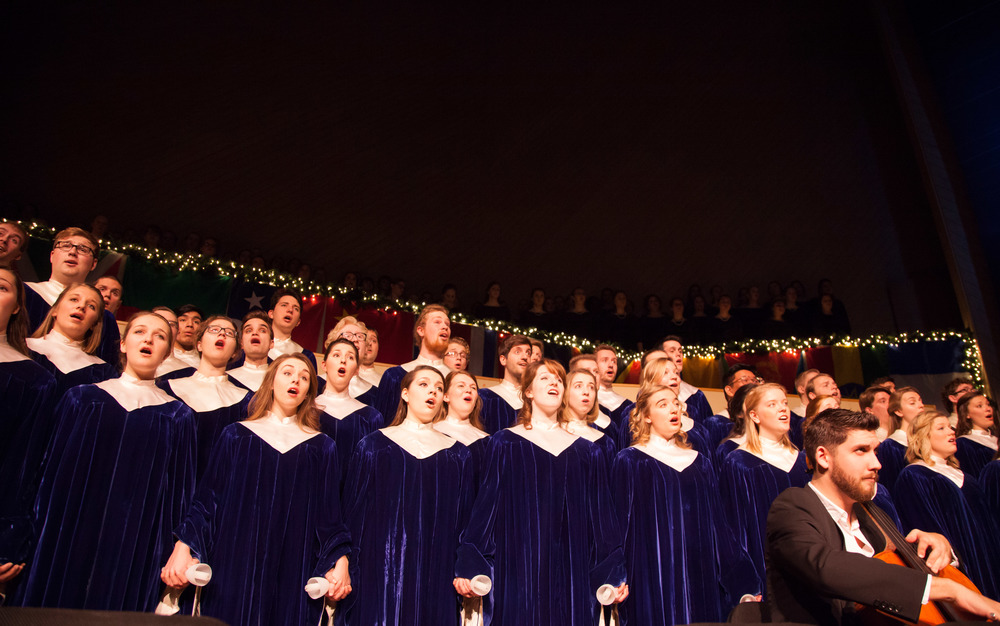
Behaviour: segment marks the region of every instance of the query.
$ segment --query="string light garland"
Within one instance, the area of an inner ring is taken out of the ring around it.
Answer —
[[[168,252],[135,244],[100,239],[102,250],[123,254],[180,272],[186,271],[216,274],[223,277],[294,289],[307,299],[319,296],[331,297],[365,307],[418,314],[428,303],[396,300],[358,290],[349,290],[331,283],[320,283],[275,270],[257,268],[243,264],[198,254]],[[890,348],[905,344],[961,340],[964,347],[963,367],[980,389],[985,383],[977,343],[971,331],[912,331],[897,335],[877,334],[862,338],[832,335],[822,338],[751,339],[706,345],[684,345],[685,358],[716,359],[735,353],[758,354],[791,352],[796,353],[822,346],[877,348]],[[481,327],[501,335],[520,334],[539,339],[546,343],[566,347],[579,352],[593,351],[599,343],[567,333],[522,326],[506,321],[475,318],[453,311],[450,315],[452,322]],[[17,222],[32,236],[52,241],[59,230],[34,222]],[[643,353],[618,347],[618,358],[628,363],[640,360]]]

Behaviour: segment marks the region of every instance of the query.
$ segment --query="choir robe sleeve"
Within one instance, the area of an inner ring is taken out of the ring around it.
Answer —
[[[961,489],[946,477],[926,467],[910,464],[899,474],[894,491],[896,506],[905,527],[940,533],[948,539],[958,558],[960,568],[985,596],[995,599],[1000,598],[1000,544],[996,541],[1000,533],[996,521],[989,512],[982,489],[973,477],[966,475]]]
[[[727,456],[723,463],[720,486],[728,522],[739,544],[752,559],[759,580],[766,581],[764,552],[767,515],[772,503],[783,490],[791,486],[802,487],[808,483],[809,478],[806,468],[804,453],[800,453],[795,464],[788,473],[743,450],[735,450]]]
[[[994,460],[987,464],[981,474],[980,481],[984,491],[987,503],[995,520],[1000,520],[1000,460]]]
[[[33,288],[26,284],[25,287],[25,299],[24,303],[28,313],[29,336],[42,325],[51,307],[42,296],[37,293]]]
[[[37,538],[20,601],[24,606],[52,606],[106,610],[152,611],[158,599],[159,572],[172,548],[170,531],[190,504],[195,482],[196,431],[192,412],[178,401],[127,411],[108,394],[92,384],[71,388],[56,409],[57,421],[35,503],[34,531]]]
[[[709,418],[703,424],[708,432],[707,440],[713,455],[715,450],[724,439],[729,436],[734,424],[730,419],[722,415],[714,415]]]
[[[714,414],[704,393],[700,389],[685,400],[688,416],[699,424]]]
[[[329,572],[340,557],[350,553],[350,535],[343,520],[338,492],[340,480],[336,444],[321,432],[281,453],[239,422],[224,428],[212,453],[211,460],[184,521],[175,529],[175,537],[191,547],[192,554],[213,567],[212,583],[204,588],[201,600],[202,614],[233,624],[256,623],[274,625],[319,623],[324,600],[311,600],[303,590],[306,580]]]
[[[880,444],[876,450],[876,456],[881,465],[879,472],[879,483],[887,486],[890,490],[895,491],[895,483],[900,473],[907,464],[905,456],[906,452],[906,447],[891,439],[886,439]]]
[[[9,562],[22,563],[28,558],[27,548],[30,544],[31,526],[31,512],[42,466],[42,457],[50,435],[56,384],[53,377],[32,360],[0,364],[0,478],[0,563]],[[44,432],[43,443],[33,443],[32,438],[36,428]]]
[[[687,439],[691,446],[708,460],[712,462],[715,447],[710,444],[711,435],[707,428],[700,423],[696,421],[693,425],[686,433]]]
[[[480,416],[484,431],[491,435],[495,434],[501,430],[515,425],[518,412],[502,397],[489,389],[481,389],[479,395],[482,405]]]
[[[472,504],[471,452],[459,442],[420,460],[377,431],[362,439],[351,461],[344,499],[345,516],[354,542],[350,563],[353,592],[341,605],[346,623],[411,625],[458,623],[459,599],[453,585],[459,534],[467,525]]]
[[[624,624],[722,622],[744,593],[760,593],[762,584],[749,557],[738,545],[726,522],[718,492],[715,470],[702,454],[680,473],[634,447],[618,453],[612,474],[619,526],[624,535],[624,547],[631,594],[620,607]]]
[[[404,369],[400,366],[396,366],[386,370],[383,374],[379,384],[374,407],[380,413],[387,424],[392,422],[397,412],[401,399],[401,382],[406,373]]]
[[[617,437],[617,442],[619,450],[624,450],[632,445],[632,436],[630,422],[631,413],[635,405],[631,400],[625,400],[614,413],[619,413],[619,417]],[[614,414],[612,418],[614,421]]]
[[[121,354],[121,337],[118,325],[115,316],[110,311],[105,310],[103,316],[102,332],[100,342],[96,354],[100,358],[111,365],[120,362]]]
[[[955,456],[958,461],[963,472],[978,479],[983,469],[993,458],[996,453],[996,450],[965,437],[959,437],[957,440],[957,449]]]

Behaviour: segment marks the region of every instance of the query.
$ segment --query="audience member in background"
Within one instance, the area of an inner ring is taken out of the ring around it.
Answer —
[[[381,380],[381,373],[377,371],[374,367],[379,351],[379,334],[376,329],[369,327],[366,333],[366,347],[361,359],[361,365],[359,369],[358,376],[373,386],[378,387]]]
[[[451,371],[467,371],[471,352],[468,342],[459,337],[451,337],[447,350],[444,356],[444,363]]]
[[[640,349],[647,350],[655,346],[660,339],[667,334],[666,325],[667,318],[663,315],[661,299],[656,294],[648,294],[644,301],[644,314],[639,320],[639,333]]]
[[[51,306],[68,285],[76,283],[85,283],[88,275],[96,267],[99,248],[97,240],[88,232],[72,226],[57,233],[50,256],[51,274],[47,281],[35,283],[26,283],[26,306],[29,318],[29,328],[32,332],[41,325]],[[119,359],[119,350],[120,334],[113,315],[109,311],[105,311],[102,316],[102,334],[95,354],[109,363],[117,363]]]
[[[870,386],[875,387],[884,387],[889,390],[890,394],[896,391],[896,384],[894,378],[890,376],[886,376],[875,379]]]
[[[404,300],[406,283],[403,279],[397,278],[390,284],[389,295],[390,299],[399,301]]]
[[[957,416],[956,407],[959,400],[967,394],[975,390],[974,383],[971,378],[963,376],[955,378],[947,383],[943,388],[941,392],[941,397],[945,411],[948,415],[950,423],[953,427],[957,427]]]
[[[859,406],[862,413],[870,413],[876,416],[879,420],[879,426],[876,432],[879,442],[883,442],[893,429],[893,423],[888,411],[888,405],[892,393],[888,388],[884,387],[873,386],[865,390],[859,397]]]
[[[614,292],[611,309],[603,313],[601,334],[606,340],[631,349],[635,347],[638,341],[635,318],[629,309],[627,294],[621,290]]]
[[[955,454],[964,472],[978,479],[983,469],[997,454],[998,446],[997,429],[994,417],[994,410],[989,398],[979,391],[973,391],[963,396],[957,403],[958,425],[956,429],[957,441],[957,450]]]
[[[102,276],[95,281],[94,285],[102,295],[105,303],[105,310],[115,315],[120,307],[122,302],[122,286],[119,280],[113,276]]]
[[[272,327],[274,344],[268,356],[273,360],[284,354],[303,353],[316,369],[316,362],[315,355],[309,350],[305,349],[293,340],[291,335],[294,330],[301,322],[301,295],[292,289],[280,288],[273,293],[268,314],[272,321]]]
[[[784,300],[773,300],[770,306],[770,315],[763,323],[761,329],[761,338],[768,339],[786,339],[794,334],[794,330],[785,318],[786,311]]]
[[[498,358],[503,371],[501,383],[489,388],[479,390],[479,396],[482,402],[481,418],[484,430],[491,435],[514,425],[517,419],[517,415],[524,405],[520,392],[521,378],[529,364],[532,348],[530,340],[522,335],[508,335],[498,347]]]
[[[478,319],[488,319],[506,321],[511,319],[510,312],[507,306],[500,300],[501,288],[499,282],[491,282],[487,288],[485,301],[481,303],[476,304],[473,309],[473,316]]]
[[[91,234],[98,240],[105,238],[108,232],[109,222],[108,218],[103,215],[96,215],[92,221],[90,228]]]
[[[724,343],[738,341],[744,337],[744,330],[740,319],[732,314],[732,300],[730,296],[724,294],[719,298],[718,310],[717,314],[710,320],[709,329],[709,340],[713,343]]]
[[[455,285],[448,283],[442,287],[440,303],[443,306],[450,312],[454,312],[458,310],[458,304],[457,288]]]
[[[536,287],[532,290],[531,297],[531,303],[528,309],[521,315],[521,324],[528,327],[533,327],[544,330],[553,330],[553,322],[551,314],[545,308],[546,296],[544,290]]]
[[[433,367],[442,373],[442,378],[451,372],[443,362],[443,358],[449,344],[451,335],[450,322],[447,309],[438,304],[432,304],[423,308],[415,321],[413,333],[414,342],[419,346],[417,359],[385,370],[378,388],[374,407],[384,416],[395,416],[400,404],[400,383],[405,375],[419,365],[427,365]]]
[[[685,316],[685,305],[683,299],[675,296],[671,301],[671,316],[666,322],[665,326],[669,335],[676,336],[683,342],[690,342],[692,338],[691,335],[691,325],[689,321]]]
[[[532,348],[531,356],[529,360],[531,363],[541,361],[544,357],[544,343],[540,340],[531,337],[529,340],[531,342]]]
[[[233,383],[255,393],[259,389],[266,374],[269,363],[268,354],[273,345],[271,321],[267,314],[260,310],[255,310],[248,313],[242,320],[240,339],[240,346],[243,352],[244,360],[242,365],[228,371],[228,376]]]
[[[588,311],[586,303],[587,299],[586,293],[584,289],[578,287],[573,290],[570,304],[565,312],[561,315],[561,329],[568,334],[583,338],[592,336],[593,330],[593,315]]]
[[[20,259],[28,244],[29,238],[25,230],[18,224],[14,222],[2,221],[0,224],[0,267],[4,267],[11,268]]]
[[[819,280],[817,298],[810,303],[811,313],[811,329],[814,337],[823,337],[834,334],[839,335],[850,335],[851,328],[847,313],[843,303],[836,299],[833,292],[833,283],[828,279]]]
[[[713,414],[712,410],[704,393],[693,385],[681,380],[679,391],[679,400],[686,405],[687,415],[697,422],[701,423]],[[671,335],[663,339],[660,347],[676,365],[679,374],[683,374],[684,360],[683,342],[679,337]]]

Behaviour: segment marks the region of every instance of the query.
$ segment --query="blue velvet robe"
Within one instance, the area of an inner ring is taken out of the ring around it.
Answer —
[[[890,490],[882,484],[878,484],[875,496],[872,500],[872,502],[890,516],[897,528],[904,536],[908,533],[910,529],[904,529],[893,499]]]
[[[991,515],[984,491],[974,477],[965,474],[962,488],[944,476],[923,465],[910,464],[899,474],[894,491],[897,508],[905,527],[940,533],[948,539],[959,560],[959,567],[985,596],[1000,600],[1000,530],[996,519]]]
[[[882,467],[879,471],[879,482],[895,492],[895,483],[900,472],[907,466],[906,453],[906,447],[891,439],[886,438],[876,449],[876,455]]]
[[[626,399],[617,408],[612,411],[607,409],[603,406],[599,404],[599,410],[611,419],[612,425],[608,427],[610,431],[613,427],[615,438],[623,428],[627,429],[631,411],[635,407],[634,402]]]
[[[378,392],[378,386],[372,386],[366,391],[355,398],[360,402],[369,406],[372,407],[377,400]]]
[[[195,411],[192,407],[197,429],[196,479],[200,480],[209,464],[212,451],[223,429],[229,425],[246,419],[248,414],[248,405],[254,395],[248,392],[241,401],[229,406],[207,411]],[[169,381],[160,379],[156,385],[172,396],[180,399],[170,386]]]
[[[458,442],[424,459],[417,459],[378,430],[361,440],[352,460],[344,493],[344,510],[354,544],[350,560],[353,592],[342,604],[335,618],[338,624],[358,625],[381,624],[441,625],[458,624],[460,603],[453,584],[459,533],[466,527],[472,503],[472,458],[468,448]]]
[[[722,622],[744,593],[756,593],[762,586],[748,555],[738,545],[726,521],[719,494],[715,470],[706,456],[700,453],[692,464],[680,472],[634,447],[622,451],[616,458],[612,474],[619,525],[623,533],[630,594],[620,608],[622,624],[643,626],[685,624],[696,622]]]
[[[754,564],[760,581],[766,581],[764,552],[766,536],[766,521],[769,510],[775,498],[788,487],[804,487],[810,481],[804,453],[800,452],[794,466],[787,472],[744,450],[738,449],[728,455],[722,465],[720,485],[728,521],[740,545],[746,550]],[[764,591],[763,587],[754,591],[760,594]]]
[[[978,479],[983,469],[991,461],[998,451],[965,437],[958,437],[956,442],[957,444],[957,450],[955,456],[958,461],[963,472]]]
[[[462,536],[456,575],[467,579],[483,573],[493,578],[493,626],[546,626],[593,626],[598,618],[597,588],[606,583],[616,587],[626,580],[622,537],[614,514],[603,454],[597,446],[579,437],[557,457],[510,430],[504,430],[489,438],[487,466],[468,526]]]
[[[625,400],[616,411],[620,416],[616,438],[619,450],[624,450],[632,445],[632,436],[630,428],[630,415],[636,404],[629,400]]]
[[[699,389],[685,400],[686,407],[686,411],[689,417],[699,423],[700,423],[714,414],[704,393]]]
[[[235,626],[248,624],[273,625],[318,624],[324,605],[323,599],[312,600],[303,589],[309,578],[326,574],[350,549],[350,537],[342,517],[338,491],[340,479],[336,444],[322,432],[281,453],[240,423],[227,426],[219,437],[209,465],[183,523],[174,531],[177,538],[190,546],[192,554],[213,568],[213,580],[202,590],[201,613]]]
[[[353,412],[341,419],[336,418],[324,411],[319,411],[320,430],[336,443],[338,457],[340,465],[340,489],[337,493],[341,494],[348,475],[348,469],[358,443],[366,436],[383,427],[382,417],[377,410],[371,407],[364,407]]]
[[[30,350],[30,357],[55,378],[56,384],[55,392],[57,402],[70,389],[79,385],[93,384],[116,378],[120,375],[117,368],[105,362],[93,364],[67,373],[63,372],[44,355]]]
[[[98,348],[94,354],[109,363],[117,363],[120,357],[120,333],[115,316],[110,311],[104,310],[102,320],[102,333]],[[51,308],[50,304],[29,286],[25,284],[25,307],[28,312],[29,333],[33,333],[44,321]]]
[[[401,399],[401,381],[407,372],[400,366],[395,366],[384,371],[378,385],[375,402],[372,406],[382,415],[386,423],[391,423],[394,419],[398,410]]]
[[[727,456],[738,448],[739,444],[734,439],[724,439],[716,448],[713,452],[713,459],[717,471],[721,472],[724,462]]]
[[[515,425],[517,420],[518,410],[513,408],[505,399],[487,387],[478,391],[482,404],[480,416],[484,431],[491,435]]]
[[[34,523],[38,541],[25,572],[19,600],[22,605],[99,610],[153,611],[158,599],[160,570],[174,546],[170,532],[189,505],[195,481],[196,428],[191,410],[179,401],[128,411],[106,392],[93,384],[70,389],[56,408],[57,424],[36,500]]]
[[[42,459],[51,431],[51,427],[34,430],[42,424],[51,423],[52,408],[55,403],[55,378],[31,359],[0,364],[0,563],[11,562],[20,563],[28,559],[27,549],[31,526],[31,512],[42,465]],[[37,432],[37,437],[44,437],[44,443],[32,445],[32,436]]]
[[[715,450],[724,439],[728,437],[734,425],[733,421],[722,415],[713,415],[706,420],[703,424],[708,432],[708,442],[714,454]]]
[[[710,442],[711,435],[707,428],[697,421],[695,421],[690,429],[685,432],[689,444],[702,455],[705,455],[707,460],[712,460],[715,448]]]
[[[805,417],[794,412],[790,411],[788,436],[790,440],[795,446],[801,450],[804,449],[803,428]]]
[[[1000,520],[1000,460],[994,460],[986,465],[980,475],[980,482],[985,495],[987,504],[995,520]]]

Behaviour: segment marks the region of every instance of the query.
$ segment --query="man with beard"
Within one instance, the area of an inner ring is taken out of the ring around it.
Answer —
[[[423,308],[417,318],[413,332],[414,340],[419,346],[418,356],[415,360],[388,369],[383,373],[376,396],[374,406],[384,417],[386,423],[392,422],[400,403],[401,395],[400,383],[405,375],[419,365],[427,365],[439,370],[444,377],[451,371],[444,363],[443,358],[450,340],[450,320],[447,309],[437,304],[432,304]]]
[[[479,391],[482,407],[480,417],[485,431],[492,435],[501,430],[513,426],[523,405],[520,393],[521,376],[529,364],[532,352],[532,345],[529,339],[522,335],[510,335],[499,345],[499,361],[504,370],[503,379],[499,384]]]
[[[993,618],[1000,612],[1000,604],[950,580],[869,558],[885,549],[887,541],[864,504],[874,498],[880,465],[876,457],[878,418],[871,414],[831,408],[818,414],[805,431],[805,452],[815,475],[805,488],[787,488],[774,502],[768,515],[766,547],[767,595],[763,621],[821,624],[839,624],[856,622],[853,602],[916,623],[922,605],[932,600],[947,600],[976,615]],[[951,546],[943,536],[914,529],[906,538],[935,574],[952,561]],[[866,505],[879,513],[873,504]]]

